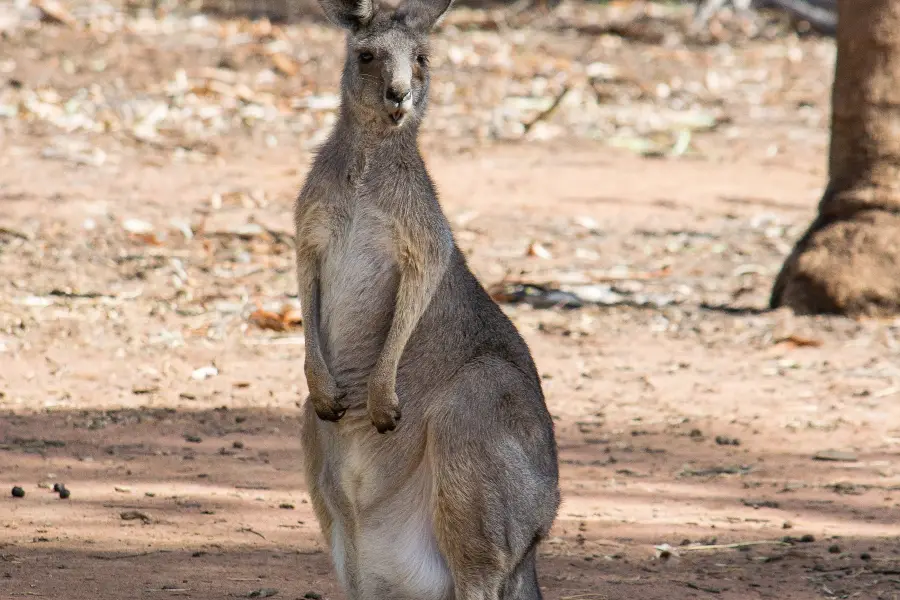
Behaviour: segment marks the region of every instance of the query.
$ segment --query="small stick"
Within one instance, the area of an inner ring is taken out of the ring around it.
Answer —
[[[681,547],[676,549],[678,553],[687,552],[709,550],[732,549],[736,549],[749,546],[765,545],[790,546],[788,543],[779,541],[764,540],[762,541],[753,541],[728,544],[722,544],[695,546]]]
[[[551,116],[559,106],[564,98],[572,88],[567,84],[558,95],[554,99],[552,103],[548,108],[537,115],[534,119],[529,122],[524,124],[524,128],[523,135],[528,133],[534,125],[541,121],[545,120]]]
[[[265,536],[251,528],[243,527],[239,529],[238,528],[238,532],[242,532],[251,533],[256,535],[265,540],[266,540]]]
[[[166,552],[161,550],[155,550],[141,553],[125,555],[90,555],[89,557],[93,559],[102,560],[111,560],[128,559],[142,557],[158,553]]]

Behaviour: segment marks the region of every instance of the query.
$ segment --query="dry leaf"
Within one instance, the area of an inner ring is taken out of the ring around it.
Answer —
[[[302,326],[303,321],[302,312],[289,305],[284,305],[280,314],[281,320],[286,328],[293,328]]]
[[[157,246],[161,246],[162,242],[153,231],[146,233],[138,233],[130,234],[129,237],[133,241],[142,243],[146,245]]]
[[[776,340],[776,343],[780,345],[785,345],[797,348],[804,347],[818,347],[822,346],[823,342],[817,339],[806,337],[796,334],[791,334],[783,338]]]
[[[531,242],[526,252],[527,256],[531,256],[540,258],[545,259],[551,259],[552,255],[549,250],[539,243],[537,242]]]
[[[296,75],[298,71],[298,65],[292,58],[282,53],[274,53],[271,57],[274,67],[282,74],[289,77]]]
[[[282,316],[276,313],[262,309],[256,309],[249,317],[249,321],[262,329],[267,329],[280,332],[286,330],[286,326],[282,319]]]
[[[66,25],[74,28],[76,25],[76,20],[68,10],[61,4],[55,0],[33,0],[33,5],[41,11],[43,19],[49,22]]]

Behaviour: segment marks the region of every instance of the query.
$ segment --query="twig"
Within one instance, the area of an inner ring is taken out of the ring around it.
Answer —
[[[551,105],[546,109],[540,113],[533,119],[529,122],[524,124],[524,129],[523,134],[527,134],[531,129],[535,125],[539,122],[547,119],[554,113],[571,89],[570,85],[566,85],[558,95],[554,99]]]
[[[790,546],[791,544],[780,541],[764,540],[762,541],[757,541],[741,542],[729,544],[721,544],[694,546],[681,547],[676,550],[680,553],[709,550],[734,549],[739,549],[744,547],[762,545]]]
[[[716,588],[708,587],[704,587],[698,584],[691,582],[683,582],[689,588],[714,594],[719,594],[723,590]]]
[[[242,532],[251,533],[256,535],[265,540],[266,540],[265,536],[251,528],[243,527],[239,529],[238,528],[238,532]]]
[[[126,555],[89,555],[89,558],[100,560],[113,560],[137,558],[159,553],[170,552],[165,550],[154,550],[141,553]]]
[[[21,239],[27,241],[31,241],[31,237],[27,234],[23,232],[6,227],[0,226],[0,235],[7,235]]]

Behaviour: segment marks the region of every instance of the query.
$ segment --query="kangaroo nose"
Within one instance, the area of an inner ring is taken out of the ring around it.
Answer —
[[[408,99],[411,93],[411,88],[402,88],[394,86],[391,86],[386,89],[385,96],[386,100],[392,102],[398,106]]]

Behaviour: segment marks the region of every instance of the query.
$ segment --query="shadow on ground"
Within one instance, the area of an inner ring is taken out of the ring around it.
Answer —
[[[151,409],[3,414],[0,435],[0,461],[4,486],[22,485],[27,497],[0,499],[0,598],[53,597],[64,590],[67,599],[188,597],[201,599],[247,597],[260,590],[277,590],[278,598],[340,598],[322,540],[308,504],[300,466],[297,412],[219,409],[198,411]],[[824,485],[836,467],[777,449],[717,447],[677,430],[586,437],[562,427],[559,440],[565,501],[552,536],[542,547],[541,576],[547,599],[796,598],[852,598],[895,599],[900,589],[900,543],[897,536],[896,505],[884,502],[896,491],[866,484],[864,469],[838,487]],[[781,482],[780,469],[795,470],[800,463],[810,475],[805,481]],[[59,499],[47,486],[61,480],[73,491],[69,500]]]

